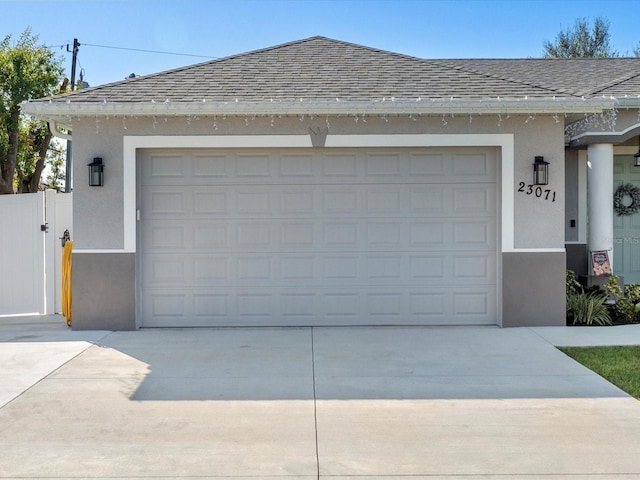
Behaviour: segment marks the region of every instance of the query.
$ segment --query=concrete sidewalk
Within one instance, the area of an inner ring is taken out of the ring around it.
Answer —
[[[640,403],[560,352],[552,345],[640,343],[640,327],[579,328],[409,327],[206,329],[143,330],[136,332],[74,332],[57,317],[0,319],[0,478],[223,478],[239,480],[258,479],[466,479],[518,478],[527,479],[640,479]]]

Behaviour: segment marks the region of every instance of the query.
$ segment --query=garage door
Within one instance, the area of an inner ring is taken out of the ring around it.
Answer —
[[[145,326],[430,325],[496,324],[497,227],[496,222],[496,152],[491,149],[324,150],[218,150],[142,151],[138,163],[140,221],[138,266],[141,325]]]

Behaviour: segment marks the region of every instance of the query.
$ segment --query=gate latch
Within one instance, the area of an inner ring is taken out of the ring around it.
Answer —
[[[66,242],[70,240],[70,234],[68,229],[67,228],[64,232],[62,237],[60,237],[58,238],[62,241],[61,242],[63,249],[66,243]]]

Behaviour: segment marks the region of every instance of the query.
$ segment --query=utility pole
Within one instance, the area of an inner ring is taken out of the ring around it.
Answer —
[[[77,55],[79,48],[80,44],[77,39],[78,38],[74,38],[73,44],[72,55],[72,60],[71,81],[71,85],[72,91],[75,90],[75,81],[76,67]],[[67,45],[67,50],[69,53],[69,45]]]
[[[65,192],[70,194],[71,190],[72,159],[72,141],[67,140],[66,156],[65,179]],[[77,55],[80,44],[76,38],[74,38],[72,51],[69,50],[69,45],[67,45],[67,52],[72,52],[71,86],[71,90],[75,91],[75,83],[76,67]]]

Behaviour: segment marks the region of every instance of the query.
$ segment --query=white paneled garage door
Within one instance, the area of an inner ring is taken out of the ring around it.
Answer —
[[[297,325],[371,325],[416,324],[429,325],[496,324],[497,227],[496,222],[496,152],[492,149],[402,149],[348,150],[308,149],[304,150],[148,150],[139,154],[139,295],[142,326]]]

